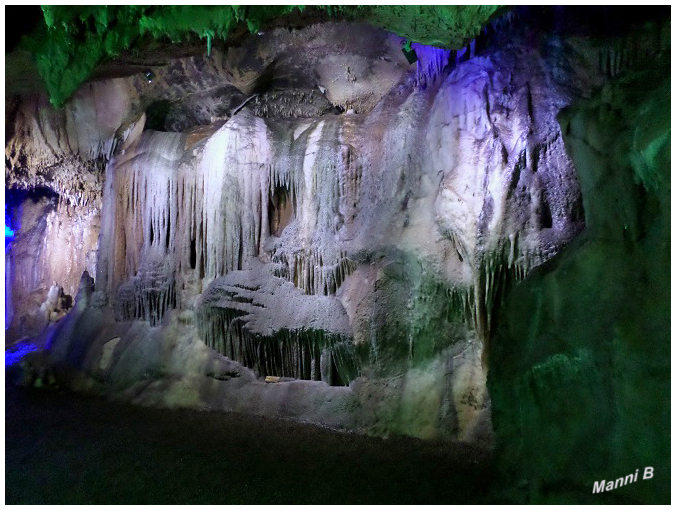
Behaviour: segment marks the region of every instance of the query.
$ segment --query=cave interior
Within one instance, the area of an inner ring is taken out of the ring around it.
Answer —
[[[670,503],[670,216],[670,6],[114,6],[7,6],[5,69],[5,322],[7,387],[66,391],[144,407],[232,413],[317,425],[335,431],[380,438],[411,438],[446,448],[470,447],[486,454],[495,475],[474,502],[541,503]]]

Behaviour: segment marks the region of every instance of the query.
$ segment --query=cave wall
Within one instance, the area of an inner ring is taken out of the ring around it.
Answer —
[[[118,320],[147,320],[155,326],[174,305],[185,310],[182,317],[210,347],[254,370],[257,376],[287,376],[349,386],[362,399],[362,387],[379,386],[378,396],[351,411],[375,430],[471,439],[476,431],[489,435],[486,370],[481,360],[502,292],[567,243],[583,226],[579,189],[559,131],[552,129],[558,105],[568,97],[551,83],[539,52],[514,45],[499,53],[454,60],[454,54],[416,45],[421,61],[415,74],[402,77],[370,112],[298,119],[276,111],[272,117],[257,117],[251,107],[194,135],[146,130],[109,161],[106,173],[101,244],[96,284],[115,308]],[[281,230],[270,222],[270,209],[279,207],[280,196],[291,205],[290,222]],[[450,64],[456,67],[441,79],[442,70]]]
[[[670,62],[668,49],[646,67],[614,79],[588,100],[579,100],[559,116],[566,148],[575,164],[582,189],[587,229],[557,256],[535,270],[509,297],[494,339],[489,374],[498,457],[507,472],[519,473],[520,480],[509,479],[512,487],[521,486],[517,500],[535,502],[573,501],[593,503],[668,502],[670,491],[670,229],[671,225],[670,150]],[[593,483],[603,480],[612,482],[639,469],[639,481],[615,490],[592,495]],[[654,467],[653,479],[642,480],[643,469]]]
[[[8,197],[11,222],[16,232],[6,248],[6,341],[12,342],[39,334],[50,323],[59,319],[69,310],[83,271],[95,272],[99,232],[100,212],[96,209],[73,206],[62,200],[51,191],[43,189],[32,193],[19,192],[11,193]]]
[[[96,268],[76,256],[68,276],[53,279],[72,289],[73,275],[87,269],[96,286],[83,277],[72,312],[42,333],[51,359],[73,387],[143,404],[232,410],[314,422],[346,430],[492,443],[490,399],[486,388],[487,364],[505,354],[501,320],[505,297],[539,266],[552,258],[584,229],[589,207],[557,118],[559,111],[628,69],[662,44],[649,27],[626,36],[595,39],[563,33],[543,33],[509,19],[497,21],[465,47],[453,51],[413,44],[418,62],[409,65],[397,36],[358,24],[324,23],[293,31],[280,29],[248,38],[239,46],[212,49],[211,55],[148,60],[143,73],[85,84],[63,110],[51,110],[45,98],[25,97],[12,106],[16,118],[6,148],[7,184],[26,187],[49,186],[73,207],[93,207],[101,213]],[[509,425],[517,415],[499,382],[499,441],[508,442],[525,432]],[[265,376],[281,377],[277,383],[265,383]]]

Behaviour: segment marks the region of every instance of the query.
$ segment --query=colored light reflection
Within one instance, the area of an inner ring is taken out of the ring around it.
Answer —
[[[38,347],[35,345],[30,343],[26,343],[19,346],[6,351],[5,356],[5,366],[8,367],[13,366],[19,363],[22,358],[29,353],[37,351]]]

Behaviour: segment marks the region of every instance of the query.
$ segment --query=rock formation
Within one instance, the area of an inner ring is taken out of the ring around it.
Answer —
[[[578,171],[584,199],[586,230],[557,258],[538,270],[510,296],[494,343],[495,356],[489,376],[496,431],[505,438],[522,437],[521,442],[501,441],[503,459],[518,470],[541,501],[550,501],[541,486],[566,479],[566,495],[588,492],[588,502],[599,501],[586,488],[601,479],[615,480],[628,465],[649,466],[662,475],[650,483],[631,485],[611,494],[619,501],[664,501],[669,491],[669,404],[670,188],[670,166],[669,61],[667,52],[649,66],[630,73],[603,87],[595,96],[561,113],[564,140]],[[575,457],[575,452],[584,452],[585,462]]]
[[[653,281],[648,267],[669,268],[663,239],[668,236],[668,118],[650,98],[669,93],[664,68],[633,78],[645,58],[662,58],[669,45],[668,28],[655,22],[588,39],[569,27],[576,17],[531,9],[492,19],[477,37],[449,49],[425,45],[364,24],[323,20],[296,30],[278,28],[241,38],[235,45],[209,44],[208,55],[192,53],[149,62],[144,72],[87,82],[60,110],[49,106],[46,96],[30,95],[7,99],[6,186],[49,189],[34,201],[18,195],[10,205],[19,231],[8,252],[13,340],[40,333],[56,371],[71,387],[143,404],[231,410],[313,422],[345,430],[491,443],[495,426],[500,454],[526,464],[544,444],[568,441],[554,472],[543,473],[544,457],[523,470],[535,491],[572,471],[570,452],[593,432],[591,410],[602,393],[618,396],[617,435],[640,395],[627,390],[645,371],[628,372],[611,387],[601,363],[609,356],[620,365],[643,349],[633,342],[640,326],[612,321],[595,330],[588,315],[606,292],[618,296],[641,277]],[[545,430],[545,422],[571,423],[561,402],[575,408],[578,397],[565,397],[568,387],[582,399],[579,428],[565,439]],[[50,297],[39,321],[36,314],[52,283],[76,299],[74,308],[62,319]],[[655,308],[654,330],[663,325],[668,288],[655,280],[656,302],[639,292],[636,306]],[[646,100],[627,92],[648,77],[656,85]],[[630,254],[636,252],[643,276],[630,276]],[[601,473],[590,468],[572,482],[582,485]],[[616,267],[627,278],[604,288]],[[646,413],[663,421],[659,410],[646,403]],[[594,347],[601,335],[607,337],[608,348]],[[556,406],[537,400],[553,393]],[[613,358],[612,337],[623,354]],[[601,410],[610,421],[610,404]]]

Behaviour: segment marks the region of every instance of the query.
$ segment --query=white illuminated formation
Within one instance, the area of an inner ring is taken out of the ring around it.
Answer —
[[[232,117],[187,133],[166,133],[149,130],[129,136],[123,152],[111,159],[107,171],[97,285],[116,306],[118,320],[142,319],[158,326],[169,309],[196,309],[200,334],[208,345],[265,374],[321,379],[318,359],[333,344],[361,346],[376,361],[387,351],[378,327],[364,330],[368,316],[386,314],[387,303],[409,302],[403,321],[409,358],[426,351],[416,341],[428,320],[460,321],[483,343],[490,337],[494,311],[511,285],[552,255],[582,227],[578,187],[554,120],[556,96],[533,95],[530,83],[545,79],[528,57],[512,64],[523,69],[519,84],[487,57],[476,57],[452,70],[442,82],[432,83],[447,64],[447,53],[419,46],[422,67],[429,65],[428,87],[394,88],[369,115],[339,115],[310,119],[262,119],[245,106]],[[239,281],[268,275],[271,281],[289,281],[298,291],[281,293],[261,284],[240,287],[235,293],[229,279],[236,271]],[[446,304],[434,311],[411,290],[419,279],[435,283]],[[335,370],[344,384],[359,371],[352,353],[346,368]],[[315,308],[322,295],[337,316],[304,313]],[[331,321],[340,315],[350,325],[336,333]],[[376,267],[375,282],[361,280],[368,267]],[[282,319],[288,309],[300,318],[287,325]],[[454,344],[453,337],[441,337],[438,346]],[[364,285],[371,289],[372,296],[362,299]],[[514,92],[505,95],[509,82]]]

